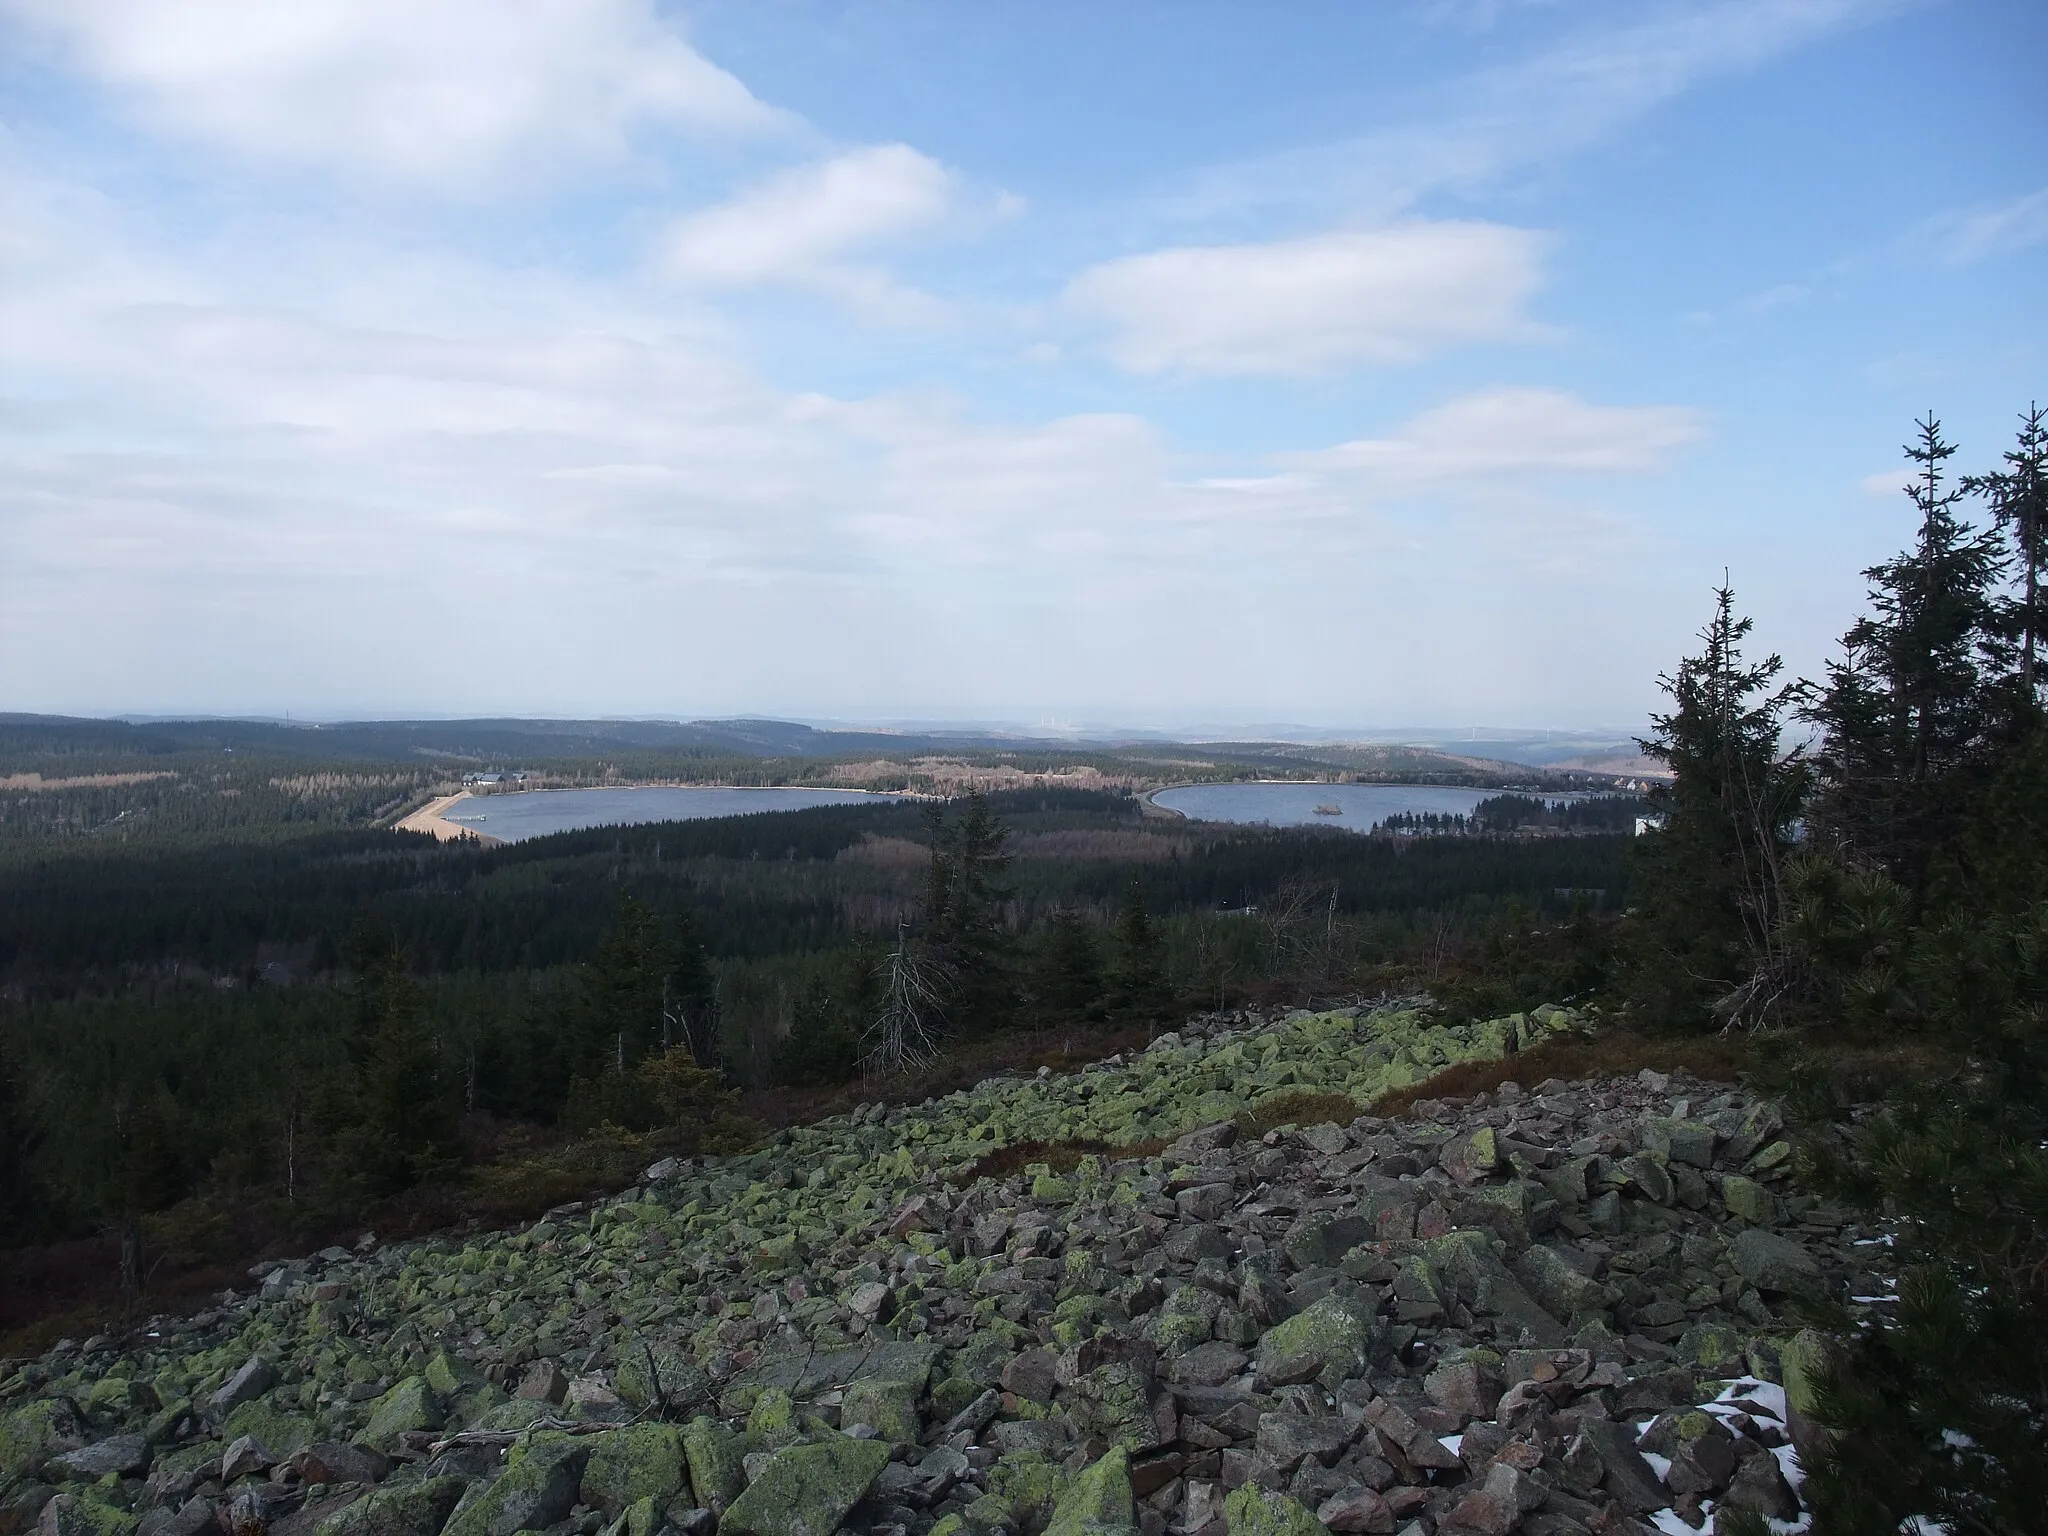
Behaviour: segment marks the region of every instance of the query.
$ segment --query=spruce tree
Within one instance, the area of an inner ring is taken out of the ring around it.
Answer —
[[[1913,549],[1866,571],[1873,613],[1857,621],[1843,638],[1844,659],[1830,664],[1825,685],[1809,691],[1802,713],[1819,731],[1813,826],[1836,855],[1852,865],[1881,870],[1912,892],[1924,889],[1935,854],[1960,830],[1961,806],[1980,781],[1998,742],[1994,686],[1983,665],[1999,644],[1994,588],[2005,565],[1995,534],[1974,530],[1957,513],[1967,489],[1947,483],[1945,463],[1955,452],[1930,413],[1906,451],[1920,469],[1917,481],[1907,488],[1920,519]]]
[[[1035,1014],[1040,1027],[1051,1028],[1078,1023],[1100,1023],[1106,1016],[1102,960],[1095,932],[1081,913],[1064,905],[1051,914],[1040,937],[1030,980]]]
[[[1163,941],[1148,912],[1142,884],[1135,877],[1127,887],[1113,926],[1114,951],[1109,976],[1110,1009],[1114,1017],[1123,1021],[1153,1023],[1170,1015],[1173,1004],[1172,988],[1166,971]]]
[[[2019,590],[2000,605],[2004,632],[2017,644],[2016,701],[2024,719],[2040,708],[2040,653],[2048,641],[2048,554],[2048,411],[2035,403],[2022,416],[2016,447],[2003,455],[2005,470],[1965,479],[1965,489],[1985,495],[1991,507],[1996,527],[2011,540],[2013,558],[2018,567]]]
[[[354,1026],[348,1049],[353,1073],[350,1125],[343,1135],[344,1164],[376,1195],[386,1195],[447,1171],[459,1161],[457,1077],[423,1018],[422,1001],[403,950],[394,945],[368,960],[358,950]]]
[[[1009,1021],[1015,1002],[1013,943],[1006,912],[1012,892],[1001,882],[1010,860],[1005,848],[1007,831],[978,791],[969,794],[958,816],[950,822],[936,809],[927,815],[932,837],[932,858],[920,944],[922,962],[946,978],[943,1009],[951,1025],[971,1030],[995,1028]]]
[[[1716,588],[1714,613],[1700,635],[1704,649],[1658,681],[1675,707],[1652,717],[1654,732],[1640,746],[1668,763],[1673,780],[1650,797],[1662,816],[1661,828],[1637,841],[1632,881],[1642,898],[1632,989],[1640,1007],[1657,1021],[1685,1025],[1758,1021],[1769,1017],[1792,985],[1778,941],[1784,869],[1805,788],[1805,769],[1797,754],[1781,750],[1781,733],[1790,690],[1774,686],[1783,664],[1776,654],[1752,665],[1741,649],[1753,621],[1735,614],[1732,588]]]

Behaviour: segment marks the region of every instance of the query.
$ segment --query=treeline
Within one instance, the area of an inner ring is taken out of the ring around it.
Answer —
[[[1406,812],[1388,816],[1375,830],[1394,836],[1500,836],[1532,831],[1548,831],[1575,834],[1632,832],[1636,819],[1651,808],[1645,799],[1631,795],[1604,795],[1591,798],[1555,801],[1529,795],[1507,794],[1483,799],[1469,816],[1454,813]]]
[[[913,805],[879,804],[567,833],[500,848],[450,845],[374,830],[337,830],[275,843],[220,842],[172,849],[104,850],[0,867],[0,976],[40,991],[115,984],[126,974],[183,967],[243,980],[269,959],[296,975],[334,972],[349,932],[366,917],[393,934],[422,973],[499,973],[576,964],[591,955],[622,887],[659,910],[691,909],[709,951],[734,961],[834,949],[915,910],[926,894],[921,866],[933,832]],[[1250,907],[1291,879],[1331,885],[1342,914],[1454,910],[1476,920],[1514,898],[1533,910],[1568,909],[1576,893],[1613,906],[1622,898],[1624,837],[1586,838],[1540,846],[1508,842],[1410,847],[1333,830],[1147,824],[1135,798],[1103,792],[1030,789],[987,797],[986,805],[1022,843],[1051,834],[1113,833],[1079,855],[1017,858],[1006,877],[1005,922],[1025,930],[1069,906],[1106,923],[1137,875],[1155,911],[1173,913]],[[911,862],[853,857],[874,837],[916,856]]]
[[[2041,686],[2048,621],[2048,424],[2035,408],[1998,470],[1956,480],[1947,467],[1955,451],[1930,416],[1910,446],[1918,527],[1911,547],[1867,572],[1870,606],[1821,678],[1786,682],[1779,659],[1744,656],[1750,622],[1722,589],[1699,652],[1662,680],[1672,702],[1648,744],[1677,775],[1658,797],[1664,829],[1640,840],[1634,886],[1640,914],[1616,965],[1615,992],[1643,1020],[1669,1028],[1754,1031],[1764,1070],[1803,1122],[1807,1174],[1824,1190],[1873,1212],[1890,1230],[1900,1278],[1876,1326],[1820,1307],[1811,1316],[1826,1341],[1804,1355],[1820,1423],[1806,1481],[1818,1531],[2037,1531],[2048,1501],[2048,1039],[2048,742]],[[1852,1069],[1880,1105],[1851,1114],[1842,1080]],[[1811,748],[1785,750],[1791,727],[1811,734]]]

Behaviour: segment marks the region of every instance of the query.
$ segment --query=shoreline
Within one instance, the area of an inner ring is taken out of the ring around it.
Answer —
[[[425,833],[442,842],[469,841],[484,846],[503,846],[505,841],[446,818],[446,813],[462,802],[476,798],[468,789],[462,789],[453,794],[436,798],[393,824],[393,830]]]

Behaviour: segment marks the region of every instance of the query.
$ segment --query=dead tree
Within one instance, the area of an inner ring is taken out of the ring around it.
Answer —
[[[911,941],[907,924],[899,924],[898,943],[878,970],[885,984],[882,1005],[863,1037],[863,1053],[860,1064],[864,1076],[875,1077],[896,1074],[928,1064],[937,1055],[937,1027],[943,1004],[944,966],[920,955]]]

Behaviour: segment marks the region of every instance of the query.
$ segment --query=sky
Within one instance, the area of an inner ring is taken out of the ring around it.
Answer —
[[[1287,721],[1361,731],[1425,725],[1588,729],[1641,723],[1726,578],[1792,672],[1817,672],[1864,599],[1861,571],[1911,537],[1901,446],[1931,409],[1961,446],[1957,468],[1993,468],[2029,400],[2048,397],[2048,10],[2031,0],[1381,0],[1373,3],[1025,0],[0,0],[0,710],[96,714],[709,716],[1000,721],[1042,727]]]

